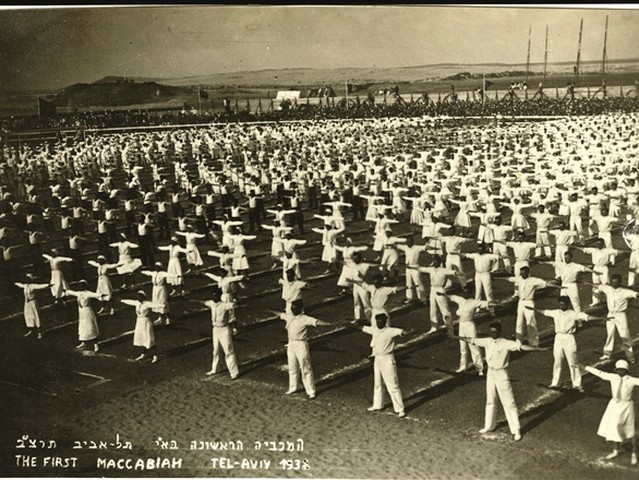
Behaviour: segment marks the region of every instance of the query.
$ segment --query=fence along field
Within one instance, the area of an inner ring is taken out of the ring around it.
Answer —
[[[525,65],[434,65],[434,66],[373,69],[328,69],[324,70],[304,69],[217,75],[184,79],[158,79],[157,83],[178,87],[171,90],[179,93],[157,100],[152,97],[145,97],[128,105],[114,106],[107,98],[95,100],[92,105],[73,99],[68,100],[66,105],[58,105],[59,113],[68,113],[75,109],[83,111],[101,110],[180,109],[185,105],[196,108],[201,104],[203,111],[217,112],[224,110],[223,99],[231,99],[233,108],[236,100],[240,109],[245,108],[248,101],[253,112],[261,101],[262,109],[267,109],[279,90],[307,90],[331,84],[337,95],[336,102],[345,96],[345,82],[360,83],[372,83],[372,87],[351,94],[348,98],[365,100],[367,93],[398,85],[402,98],[408,102],[412,93],[414,100],[426,93],[436,102],[439,94],[444,99],[453,85],[461,100],[473,99],[473,93],[482,87],[482,73],[492,84],[487,90],[487,97],[492,99],[506,95],[511,82],[521,82],[526,80],[526,75],[507,76],[507,72],[525,72]],[[635,95],[639,76],[639,60],[608,62],[606,76],[607,96]],[[539,72],[539,65],[533,64],[527,81],[529,98],[534,94],[539,83],[543,81],[546,95],[565,97],[567,84],[574,79],[571,64],[551,64],[552,71],[544,78]],[[37,115],[37,97],[60,92],[0,92],[0,117]],[[601,64],[594,62],[583,65],[576,91],[579,96],[593,95],[602,84]],[[462,73],[467,73],[475,77],[458,80],[447,79]],[[207,93],[208,99],[198,99],[198,88]],[[320,103],[318,98],[308,98],[310,104]],[[307,103],[306,98],[302,96],[298,103]],[[518,96],[523,100],[523,91],[517,91]],[[383,96],[376,96],[376,101],[383,101]],[[274,102],[275,109],[279,106],[279,102]],[[393,101],[389,94],[387,102]]]

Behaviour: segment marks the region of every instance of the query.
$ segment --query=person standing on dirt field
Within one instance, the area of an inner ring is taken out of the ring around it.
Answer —
[[[561,377],[562,361],[564,356],[568,364],[570,374],[573,388],[581,393],[585,393],[582,386],[581,374],[577,361],[577,346],[574,334],[581,321],[605,320],[604,318],[587,315],[585,312],[577,312],[568,308],[571,306],[569,297],[563,296],[559,298],[559,309],[549,310],[535,310],[542,314],[552,318],[554,322],[555,336],[553,351],[554,360],[552,381],[548,388],[560,388],[559,382]],[[529,305],[526,309],[533,309]]]
[[[631,444],[631,465],[638,465],[636,449],[635,426],[634,422],[635,416],[632,394],[634,388],[639,386],[639,378],[629,376],[629,363],[625,360],[618,360],[615,364],[615,374],[602,371],[587,365],[584,370],[610,383],[612,398],[609,402],[601,420],[597,433],[608,441],[614,442],[615,446],[612,452],[605,457],[608,460],[615,458],[620,454],[622,444],[629,440]]]
[[[286,313],[280,314],[280,318],[286,322],[286,326],[288,337],[288,345],[287,350],[289,378],[289,388],[286,393],[288,395],[299,391],[300,371],[305,391],[310,399],[314,399],[316,395],[315,382],[312,367],[308,342],[308,327],[327,326],[331,324],[307,315],[303,314],[303,303],[300,301],[294,301],[291,306],[291,313]]]
[[[457,337],[461,340],[485,349],[485,357],[488,368],[486,387],[486,395],[485,420],[484,427],[478,432],[483,434],[494,430],[496,425],[496,408],[497,398],[501,401],[510,431],[516,441],[521,440],[521,431],[517,407],[507,369],[510,352],[515,351],[540,351],[545,349],[524,345],[519,341],[509,340],[501,337],[502,325],[498,322],[492,322],[490,326],[490,338],[479,338]]]
[[[405,409],[399,384],[395,359],[394,355],[395,345],[395,338],[410,333],[409,331],[398,328],[394,328],[387,325],[388,317],[385,313],[379,313],[374,317],[375,326],[366,326],[360,327],[363,332],[372,336],[372,340],[371,344],[373,349],[374,363],[374,387],[373,404],[367,411],[378,411],[383,409],[383,399],[384,387],[386,387],[392,402],[394,410],[400,418],[405,417]]]
[[[206,373],[207,377],[219,373],[219,368],[221,353],[224,352],[226,365],[232,380],[236,379],[239,374],[238,364],[234,349],[233,336],[237,331],[235,327],[235,322],[234,303],[221,301],[222,290],[214,286],[211,300],[201,302],[211,310],[212,334],[213,348],[211,369]]]

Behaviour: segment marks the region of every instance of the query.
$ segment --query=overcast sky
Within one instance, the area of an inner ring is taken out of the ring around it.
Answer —
[[[549,26],[549,61],[575,61],[580,19],[584,19],[582,60],[600,60],[602,55],[605,19],[609,13],[608,59],[639,58],[639,9],[635,3],[620,10],[405,6],[399,7],[187,7],[0,10],[0,90],[17,89],[61,88],[77,82],[92,82],[107,75],[157,77],[176,77],[273,68],[406,66],[436,63],[525,63],[529,25],[532,29],[531,62],[543,62],[545,27]]]

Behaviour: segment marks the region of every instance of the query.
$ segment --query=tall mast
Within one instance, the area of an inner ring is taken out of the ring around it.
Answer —
[[[547,69],[548,47],[548,25],[546,25],[545,47],[544,61],[543,82],[545,83],[546,79]]]
[[[526,83],[528,82],[529,76],[529,67],[530,59],[531,39],[531,26],[529,26],[528,45],[527,53],[526,70]]]
[[[582,40],[583,26],[583,18],[582,20],[581,18],[578,44],[577,59],[575,71],[575,84],[579,83],[578,82],[579,74],[580,61],[581,49]]]
[[[606,69],[607,43],[608,21],[608,15],[606,15],[605,29],[604,42],[602,60],[602,82],[605,82],[605,76],[606,72],[605,67]]]

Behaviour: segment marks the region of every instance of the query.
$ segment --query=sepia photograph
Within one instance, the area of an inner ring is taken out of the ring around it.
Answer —
[[[1,6],[0,15],[0,478],[281,478],[481,480],[568,479],[639,479],[635,404],[639,396],[639,46],[639,4],[485,6],[427,4],[421,5],[311,5]]]

